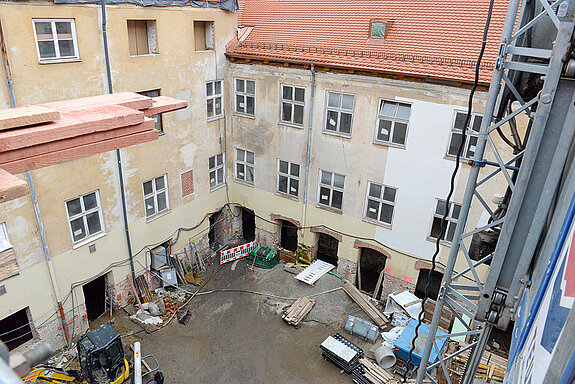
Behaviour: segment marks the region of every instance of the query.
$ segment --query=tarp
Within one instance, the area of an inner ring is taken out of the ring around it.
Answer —
[[[111,4],[109,5],[128,3],[143,6],[158,6],[162,7],[175,6],[210,7],[220,8],[224,10],[233,11],[237,11],[237,4],[236,0],[207,1],[191,0],[106,0],[106,4]],[[59,4],[100,4],[100,1],[94,0],[54,0],[54,3]]]

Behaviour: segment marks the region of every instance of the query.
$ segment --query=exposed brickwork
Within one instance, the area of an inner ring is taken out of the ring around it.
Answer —
[[[353,247],[357,249],[362,248],[369,248],[374,250],[384,255],[386,258],[391,259],[391,255],[384,249],[381,247],[376,246],[360,240],[355,240],[354,245]]]
[[[339,241],[340,242],[342,242],[343,238],[339,233],[332,231],[324,227],[315,227],[310,229],[310,232],[317,233],[322,233],[333,237]]]
[[[420,260],[416,262],[414,266],[414,269],[418,271],[422,269],[431,269],[432,266],[431,263],[424,261]],[[442,273],[446,272],[445,271],[445,269],[440,267],[436,265],[435,270],[436,271]]]
[[[301,228],[301,224],[299,221],[280,215],[275,214],[271,214],[270,216],[271,220],[277,221],[282,220],[287,221],[291,223],[297,227],[299,229]]]
[[[274,233],[266,231],[260,228],[256,228],[256,242],[257,244],[277,249],[279,246],[279,233]]]
[[[405,281],[401,278],[400,278],[386,274],[385,275],[383,280],[383,284],[381,297],[384,299],[391,293],[400,290],[408,289],[409,291],[413,293],[415,289],[415,284]]]
[[[188,170],[190,171],[182,172],[181,177],[182,197],[185,197],[190,195],[194,193],[194,185],[193,174],[193,170]]]
[[[339,258],[338,260],[337,273],[345,279],[353,283],[355,283],[357,272],[357,263],[351,261],[343,258]]]

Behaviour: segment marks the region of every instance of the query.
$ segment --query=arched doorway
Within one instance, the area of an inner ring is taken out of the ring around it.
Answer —
[[[280,246],[284,249],[290,251],[295,252],[297,251],[298,241],[297,226],[289,221],[285,220],[280,220]]]
[[[333,265],[337,267],[338,261],[338,249],[339,241],[335,238],[329,235],[322,233],[318,233],[319,238],[318,242],[318,246],[316,255],[316,259],[324,261]]]
[[[359,276],[357,276],[358,288],[369,293],[373,293],[375,289],[381,273],[385,269],[386,259],[387,259],[386,255],[371,248],[363,247],[360,248],[359,269]]]
[[[242,208],[242,227],[243,237],[246,242],[250,242],[255,240],[256,234],[255,213],[253,210],[243,207]]]

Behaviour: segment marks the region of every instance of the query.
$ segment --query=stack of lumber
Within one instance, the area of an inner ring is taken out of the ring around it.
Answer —
[[[443,308],[440,319],[439,324],[439,328],[444,331],[449,333],[452,329],[455,317],[453,313],[447,308]],[[430,325],[435,311],[436,303],[433,299],[429,299],[425,301],[424,316],[424,321]]]
[[[158,133],[154,128],[154,120],[148,117],[161,113],[178,110],[186,107],[188,102],[163,96],[152,98],[129,92],[90,97],[31,106],[8,109],[0,111],[0,203],[22,196],[27,193],[26,183],[13,175],[23,172],[70,161],[108,151],[154,140],[158,138]]]
[[[381,384],[396,383],[394,375],[389,373],[380,367],[376,364],[367,359],[364,358],[359,360],[360,365],[357,366],[353,373],[353,382],[361,384]]]
[[[357,303],[360,307],[372,320],[379,328],[383,327],[388,321],[385,315],[380,312],[363,294],[348,281],[344,281],[343,290],[350,296],[353,301]]]
[[[302,297],[297,300],[284,314],[282,317],[287,323],[294,326],[298,326],[311,310],[315,304],[315,300],[311,299],[307,297]]]
[[[489,382],[493,380],[496,381],[503,382],[507,365],[507,359],[490,352],[485,351],[482,356],[480,363],[475,376],[478,378],[485,378]],[[465,368],[467,357],[459,355],[455,357],[455,366],[454,373],[456,373],[456,377],[461,377]]]

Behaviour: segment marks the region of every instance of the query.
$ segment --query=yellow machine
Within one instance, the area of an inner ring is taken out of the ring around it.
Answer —
[[[24,382],[29,383],[44,382],[60,384],[122,384],[131,376],[128,362],[124,357],[124,352],[120,336],[110,322],[80,337],[77,344],[77,350],[81,371],[70,370],[68,371],[44,365],[37,366],[28,375],[23,378]]]

